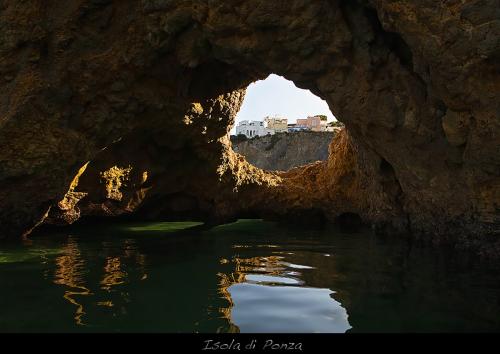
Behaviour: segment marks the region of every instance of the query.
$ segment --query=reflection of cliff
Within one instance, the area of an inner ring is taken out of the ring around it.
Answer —
[[[69,302],[77,307],[74,318],[77,325],[83,325],[82,316],[85,314],[84,307],[75,297],[91,295],[91,291],[86,287],[83,276],[85,273],[85,263],[78,248],[76,241],[73,238],[69,237],[66,245],[63,250],[63,255],[56,258],[56,268],[54,276],[54,284],[63,285],[69,290],[66,290],[63,296]]]
[[[270,136],[264,136],[238,142],[233,142],[233,147],[234,151],[244,156],[246,160],[255,166],[267,170],[286,170],[313,162],[326,160],[328,157],[328,147],[335,133],[305,131],[303,132],[285,133],[281,133]]]
[[[232,322],[231,313],[234,306],[234,303],[228,288],[233,285],[245,282],[246,280],[246,274],[257,271],[264,272],[267,274],[279,274],[279,270],[284,268],[278,265],[278,263],[281,257],[269,256],[271,257],[259,257],[245,258],[235,257],[231,260],[234,264],[234,271],[228,274],[222,273],[217,274],[219,278],[219,288],[218,292],[227,302],[227,307],[218,308],[224,319],[228,319],[229,327],[226,332],[235,333],[239,333],[240,331],[238,327]],[[220,263],[225,263],[228,261],[224,259]]]
[[[290,262],[293,257],[293,252],[271,251],[276,245],[255,245],[255,247],[246,245],[239,247],[253,248],[245,251],[246,257],[237,254],[232,258],[231,271],[220,275],[220,292],[230,305],[219,310],[224,317],[243,332],[250,333],[301,332],[313,333],[320,332],[344,332],[350,328],[346,309],[339,302],[332,298],[332,290],[320,285],[314,286],[304,281],[303,274],[312,270],[309,260],[296,264]],[[261,252],[258,248],[266,248],[265,253]],[[320,317],[317,312],[322,312]]]
[[[219,311],[229,324],[229,328],[226,329],[226,332],[233,333],[239,333],[240,331],[239,327],[233,322],[232,316],[232,312],[235,305],[229,289],[231,286],[242,283],[247,281],[246,276],[249,274],[261,274],[278,276],[283,275],[283,271],[287,268],[284,265],[282,256],[264,256],[244,258],[240,257],[233,257],[232,261],[234,269],[231,273],[218,273],[219,281],[219,287],[218,292],[222,298],[227,301],[227,306],[219,308]],[[220,263],[227,263],[227,259],[222,259]]]
[[[231,285],[239,283],[244,282],[245,278],[244,274],[231,273],[231,274],[218,273],[219,279],[219,287],[218,292],[221,297],[226,300],[228,305],[224,307],[219,308],[219,312],[223,315],[221,316],[228,321],[229,327],[225,330],[230,333],[238,333],[240,332],[239,328],[232,323],[231,318],[231,311],[234,305],[233,301],[229,292],[228,289]]]
[[[145,256],[132,247],[129,240],[125,240],[122,250],[123,253],[119,256],[107,256],[103,268],[96,271],[89,266],[92,264],[87,264],[75,238],[69,237],[61,255],[55,259],[54,283],[65,287],[63,298],[76,307],[74,318],[76,325],[86,325],[83,316],[86,314],[85,307],[86,302],[82,297],[92,298],[93,302],[98,306],[109,307],[115,307],[118,302],[128,302],[128,293],[124,292],[114,292],[116,287],[129,281],[127,272],[125,270],[126,265],[123,263],[132,261],[140,271],[139,279],[143,280],[147,278],[145,266]]]

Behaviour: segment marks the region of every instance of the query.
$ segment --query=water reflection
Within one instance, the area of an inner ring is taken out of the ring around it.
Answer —
[[[118,291],[113,294],[115,288],[121,285],[126,285],[129,281],[124,260],[130,266],[138,271],[140,280],[147,280],[146,263],[146,256],[138,251],[135,245],[135,241],[130,239],[123,240],[117,250],[116,244],[105,242],[101,243],[104,258],[104,265],[100,271],[94,269],[95,264],[91,264],[95,255],[89,255],[89,262],[86,262],[79,247],[77,239],[73,236],[69,236],[61,248],[61,255],[54,258],[54,269],[53,284],[65,286],[63,298],[72,305],[76,306],[74,317],[74,323],[78,326],[86,325],[84,317],[89,310],[85,310],[85,304],[90,308],[94,305],[110,308],[115,307],[117,299],[124,303],[130,302],[128,291]],[[93,283],[94,276],[93,272],[101,273],[101,279],[97,284]],[[120,310],[122,314],[126,313],[126,306],[122,306]],[[108,253],[114,253],[120,251],[120,255],[107,256]],[[87,301],[81,297],[94,298],[95,301]],[[110,298],[106,298],[106,292]],[[112,314],[116,316],[117,312]]]
[[[63,297],[71,304],[77,307],[76,308],[74,318],[76,325],[83,325],[82,317],[85,313],[83,305],[77,300],[78,296],[87,296],[92,294],[90,290],[86,287],[83,277],[85,272],[85,262],[82,257],[77,244],[74,238],[70,236],[66,244],[62,250],[62,255],[55,259],[55,263],[54,284],[62,285],[69,289],[65,290]]]
[[[109,292],[112,288],[114,286],[126,283],[127,272],[122,271],[121,266],[122,268],[121,262],[119,257],[109,257],[106,259],[106,263],[104,267],[104,276],[100,283],[101,284],[101,288]]]
[[[500,270],[474,261],[467,257],[420,247],[410,247],[403,239],[385,239],[366,233],[343,235],[334,230],[301,230],[258,221],[244,221],[206,231],[172,232],[163,234],[144,225],[137,230],[119,225],[115,228],[74,229],[71,236],[60,234],[37,235],[30,242],[3,246],[0,250],[0,331],[60,331],[193,332],[375,332],[500,331]],[[162,224],[162,228],[170,229],[169,225]]]
[[[294,332],[342,332],[350,328],[345,309],[331,297],[332,290],[324,288],[311,288],[302,278],[302,272],[316,268],[309,265],[294,263],[286,259],[294,252],[273,252],[278,254],[243,257],[239,256],[242,250],[247,253],[260,253],[280,247],[276,245],[238,245],[231,245],[231,249],[240,251],[228,258],[220,258],[216,263],[221,266],[223,271],[216,272],[218,279],[217,295],[224,301],[224,306],[218,306],[218,312],[227,323],[218,329],[227,332],[267,332],[271,331]],[[91,312],[90,318],[95,317],[96,307],[115,309],[109,313],[114,317],[126,315],[131,301],[130,284],[148,279],[146,268],[146,255],[140,252],[136,240],[127,239],[116,242],[105,241],[101,243],[101,248],[84,255],[81,251],[77,237],[69,236],[61,248],[61,254],[54,258],[54,273],[53,282],[64,287],[63,298],[76,308],[74,312],[74,323],[78,326],[88,325],[84,316]],[[101,258],[103,263],[102,268],[95,268]],[[212,317],[209,304],[207,313]],[[321,316],[316,312],[317,308],[321,309]],[[134,272],[137,277],[130,277]]]
[[[223,299],[227,301],[227,305],[218,309],[221,314],[223,319],[225,319],[230,326],[227,332],[232,333],[239,333],[240,329],[232,322],[231,317],[232,309],[234,305],[231,295],[228,289],[234,284],[242,282],[246,279],[244,274],[237,274],[233,273],[229,274],[221,273],[217,273],[220,279],[218,284],[219,286],[218,293]]]
[[[244,258],[236,257],[232,259],[234,270],[231,274],[219,273],[220,281],[220,292],[230,305],[220,310],[224,317],[241,331],[248,333],[266,333],[280,332],[309,333],[322,332],[333,333],[338,332],[342,333],[350,329],[347,313],[340,303],[334,300],[331,296],[334,292],[329,289],[308,287],[301,278],[302,273],[296,269],[307,270],[315,268],[311,266],[291,263],[286,261],[284,256],[271,255],[256,257]],[[246,245],[245,249],[251,249],[252,245]],[[256,250],[262,245],[255,245]]]

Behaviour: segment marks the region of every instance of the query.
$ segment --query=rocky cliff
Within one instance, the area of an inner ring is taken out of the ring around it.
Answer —
[[[302,131],[304,132],[284,133],[279,133],[272,136],[264,136],[242,141],[233,140],[233,150],[238,153],[244,156],[247,161],[257,167],[266,170],[277,170],[286,171],[292,168],[308,164],[314,162],[327,160],[328,156],[328,148],[334,136],[334,133],[322,132]]]
[[[396,0],[231,0],[198,1],[192,0],[111,0],[25,1],[5,0],[0,4],[0,235],[17,237],[42,222],[67,223],[89,214],[114,216],[128,214],[143,218],[163,218],[184,215],[219,222],[243,215],[265,216],[278,210],[283,218],[312,211],[331,220],[350,212],[383,229],[405,230],[434,237],[497,239],[500,226],[500,8],[498,0],[446,1]],[[327,101],[332,112],[347,128],[333,140],[328,161],[283,173],[268,173],[252,166],[233,151],[227,136],[248,84],[274,72]]]

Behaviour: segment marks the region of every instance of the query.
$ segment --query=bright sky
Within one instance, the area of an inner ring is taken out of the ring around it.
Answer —
[[[242,120],[262,120],[267,116],[277,116],[288,118],[288,123],[295,123],[297,118],[306,118],[310,116],[322,114],[327,116],[329,121],[335,120],[326,102],[313,94],[308,90],[304,90],[296,87],[293,82],[289,81],[282,77],[272,73],[268,78],[253,83],[248,86],[243,104],[236,117],[236,124]],[[235,128],[230,132],[233,134]]]

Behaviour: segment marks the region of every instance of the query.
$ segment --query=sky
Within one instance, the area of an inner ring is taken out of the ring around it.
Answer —
[[[295,123],[296,119],[321,114],[326,115],[329,121],[334,120],[334,116],[330,111],[326,102],[313,94],[308,90],[304,90],[296,87],[293,82],[272,73],[268,78],[254,82],[248,86],[243,104],[236,117],[236,124],[242,120],[262,120],[267,116],[272,116],[276,115],[287,118],[289,123]],[[232,133],[235,132],[233,127]]]

